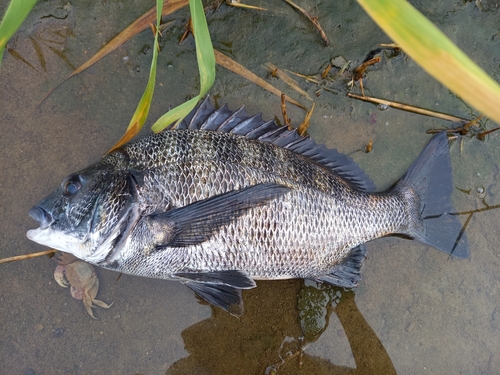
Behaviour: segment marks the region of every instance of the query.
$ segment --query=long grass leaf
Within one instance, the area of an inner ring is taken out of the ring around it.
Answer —
[[[157,0],[157,15],[155,36],[152,61],[147,86],[125,133],[122,137],[108,152],[108,153],[116,149],[129,141],[139,133],[143,126],[147,118],[151,104],[154,91],[156,77],[157,63],[159,47],[158,41],[159,35],[159,28],[161,21],[161,17],[163,2],[163,0]]]
[[[83,64],[71,73],[71,74],[55,87],[50,90],[41,101],[43,103],[50,95],[54,91],[67,80],[80,73],[94,64],[139,33],[146,29],[154,21],[156,12],[156,7],[153,7],[126,28],[110,41],[100,50]],[[187,5],[189,0],[168,0],[163,6],[162,15],[165,16]]]
[[[75,70],[67,79],[71,78],[73,76],[78,74],[92,65],[107,55],[142,31],[149,27],[150,23],[152,23],[155,17],[156,11],[156,7],[153,7],[130,25],[109,42],[99,51],[82,65]],[[170,14],[179,9],[187,5],[189,0],[168,0],[163,6],[162,13],[164,16]]]
[[[8,41],[14,34],[20,26],[27,16],[36,2],[36,0],[12,0],[8,7],[3,19],[0,24],[0,67],[1,65],[2,59],[5,48]]]
[[[153,132],[160,132],[175,121],[179,122],[194,108],[197,103],[208,91],[213,84],[215,77],[215,58],[212,44],[201,0],[190,0],[189,3],[193,26],[193,34],[195,38],[196,51],[200,77],[200,92],[197,96],[168,112],[159,118],[152,127]]]
[[[358,2],[377,24],[410,56],[423,68],[437,80],[477,109],[498,123],[500,123],[500,86],[455,45],[432,23],[405,0],[358,0]]]
[[[215,80],[215,59],[214,52],[203,7],[201,0],[190,0],[190,7],[193,23],[193,29],[195,37],[195,41],[200,77],[200,97],[206,94],[213,84]]]

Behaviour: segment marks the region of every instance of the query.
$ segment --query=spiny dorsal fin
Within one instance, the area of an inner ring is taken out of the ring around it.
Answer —
[[[218,109],[213,108],[207,97],[203,102],[196,107],[179,125],[176,129],[205,130],[232,133],[265,142],[271,143],[311,159],[329,169],[359,190],[367,192],[375,192],[376,188],[373,182],[351,158],[337,151],[318,144],[309,138],[301,136],[294,130],[288,130],[288,128],[277,125],[274,120],[264,121],[260,115],[248,116],[243,107],[233,112],[225,105]]]

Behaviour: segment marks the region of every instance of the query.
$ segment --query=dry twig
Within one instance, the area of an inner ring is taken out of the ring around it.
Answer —
[[[262,10],[264,11],[268,9],[256,6],[249,5],[241,3],[241,0],[226,0],[225,3],[229,6],[237,7],[242,8],[258,10]]]
[[[325,46],[329,46],[330,42],[324,31],[320,25],[317,16],[313,16],[308,12],[294,3],[290,0],[283,0],[293,7],[299,11],[312,22],[319,32],[322,39],[325,45]]]
[[[461,123],[466,123],[470,121],[470,120],[434,111],[417,107],[402,103],[396,102],[392,102],[387,100],[364,96],[361,96],[350,93],[346,94],[352,98],[361,100],[377,104],[389,106],[398,109],[419,114],[433,117],[449,121]]]
[[[277,77],[284,81],[289,86],[300,94],[304,96],[308,99],[312,101],[313,100],[308,94],[308,93],[301,89],[296,81],[287,74],[285,72],[269,62],[265,64],[265,66],[271,73],[273,77]]]
[[[282,115],[284,122],[284,126],[288,127],[289,129],[290,131],[291,129],[291,119],[288,117],[286,109],[286,101],[285,103],[286,95],[283,93],[281,93],[281,107]]]
[[[315,106],[315,104],[314,102],[311,108],[307,113],[304,120],[299,126],[297,130],[298,134],[302,136],[305,136],[308,129],[310,125],[310,119],[314,110]]]
[[[362,63],[362,64],[357,67],[353,69],[352,83],[353,85],[355,81],[360,81],[360,87],[363,97],[365,96],[364,92],[363,81],[363,75],[366,69],[366,68],[379,62],[380,62],[381,58],[379,56],[374,58],[373,58]]]
[[[20,260],[28,259],[41,256],[47,255],[51,255],[55,254],[58,250],[50,249],[52,250],[48,250],[36,253],[29,254],[17,256],[6,258],[0,259],[0,264],[7,263]]]

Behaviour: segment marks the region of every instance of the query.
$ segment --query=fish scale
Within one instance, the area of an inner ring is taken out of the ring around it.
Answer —
[[[261,115],[249,116],[242,109],[232,112],[225,106],[215,110],[206,99],[178,127],[134,141],[105,156],[97,163],[66,178],[57,190],[29,211],[30,215],[40,222],[40,228],[28,231],[28,237],[37,242],[71,253],[84,260],[102,267],[138,276],[179,280],[211,303],[235,314],[242,314],[241,290],[254,287],[257,279],[306,278],[345,287],[355,287],[361,278],[360,270],[366,253],[365,242],[387,235],[399,234],[416,239],[459,257],[467,257],[469,248],[450,200],[453,188],[448,143],[444,132],[434,137],[395,187],[385,192],[376,193],[373,183],[351,159],[335,150],[331,150],[272,122],[262,120]]]

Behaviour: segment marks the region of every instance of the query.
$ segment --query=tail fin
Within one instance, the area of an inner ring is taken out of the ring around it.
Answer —
[[[411,188],[419,197],[418,217],[413,217],[409,232],[405,234],[445,252],[460,258],[467,258],[469,254],[469,246],[467,238],[462,229],[462,225],[457,216],[451,201],[451,194],[453,190],[452,170],[446,133],[442,132],[436,135],[424,149],[395,188],[404,193],[405,189]]]

